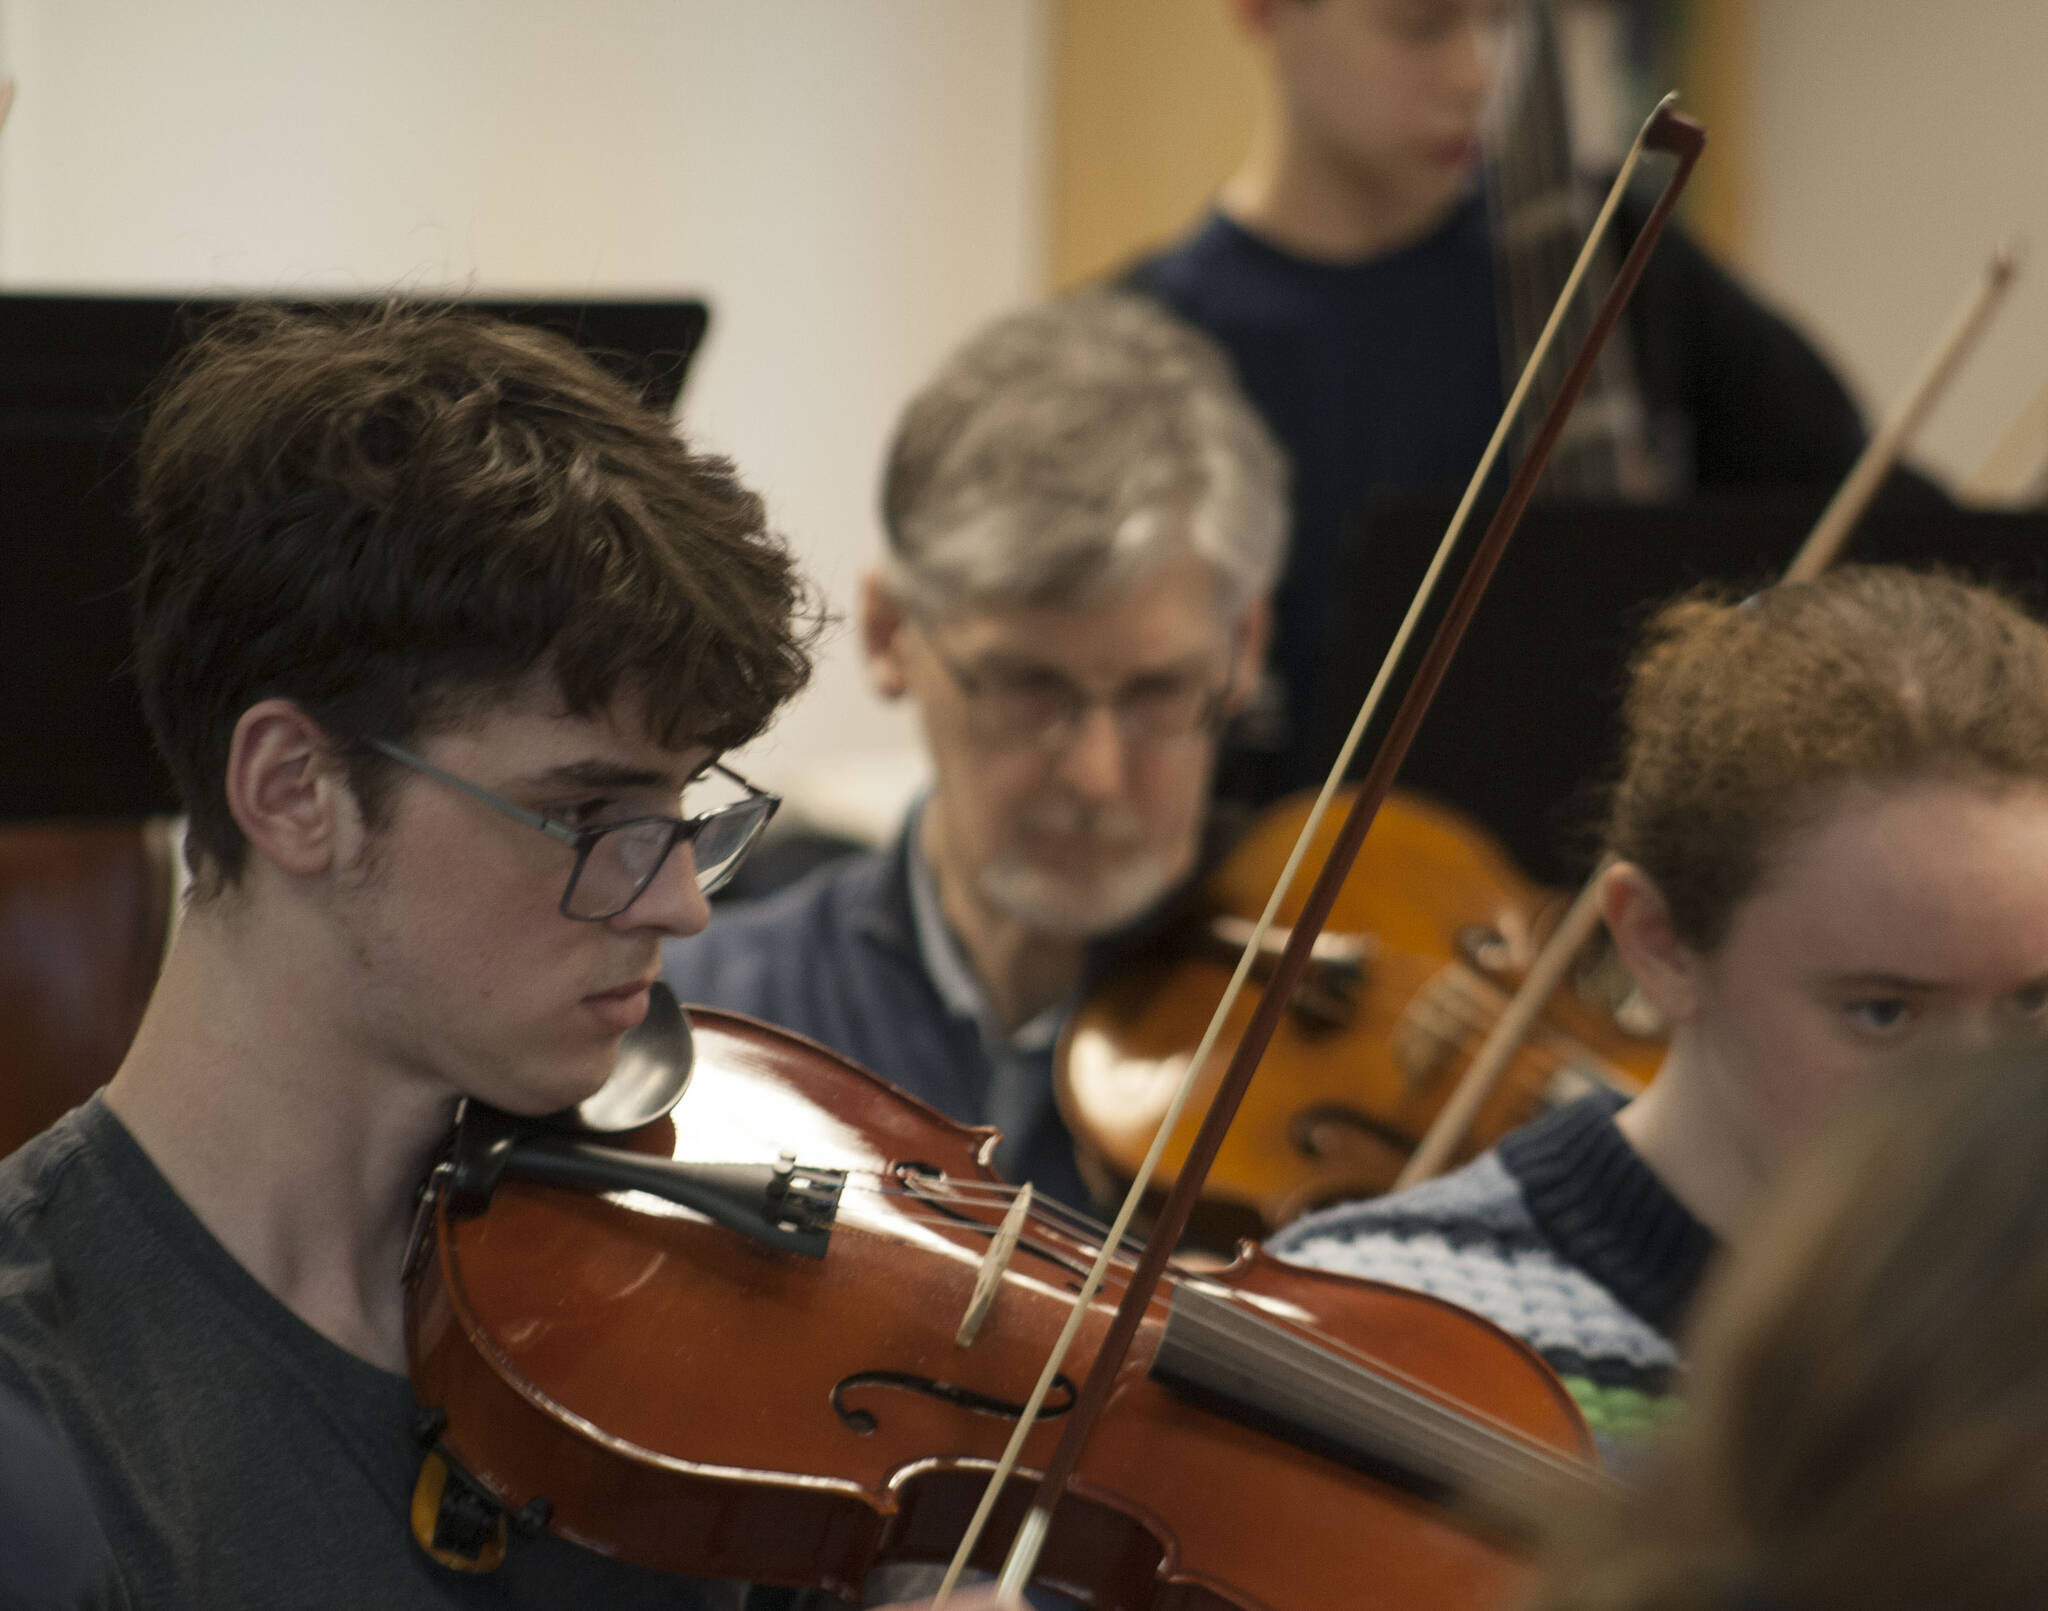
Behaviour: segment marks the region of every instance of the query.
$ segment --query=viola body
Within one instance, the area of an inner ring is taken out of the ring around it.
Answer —
[[[1203,1188],[1209,1223],[1243,1235],[1279,1227],[1320,1203],[1388,1190],[1531,961],[1562,903],[1526,878],[1484,830],[1451,809],[1398,790],[1385,800],[1334,908],[1322,942],[1349,944],[1351,958],[1327,965],[1314,999],[1297,998],[1265,1056]],[[1169,941],[1108,982],[1072,1018],[1057,1054],[1057,1098],[1087,1170],[1112,1182],[1133,1179],[1230,977],[1236,959],[1219,948]],[[1467,1157],[1595,1079],[1631,1091],[1652,1077],[1665,1049],[1660,1036],[1623,1029],[1612,1007],[1622,994],[1604,979],[1600,1000],[1563,988],[1480,1112],[1463,1148]],[[1208,879],[1197,910],[1250,922],[1261,912],[1313,803],[1305,794],[1271,807]],[[1257,991],[1242,995],[1154,1178],[1164,1188],[1176,1177],[1209,1099],[1256,1006]],[[1328,814],[1277,921],[1291,925],[1329,850],[1344,812],[1339,805]]]
[[[947,1560],[1062,1323],[1094,1243],[1067,1217],[1034,1213],[983,1304],[975,1288],[1009,1197],[987,1168],[995,1133],[957,1125],[814,1044],[735,1015],[692,1009],[697,1069],[673,1116],[630,1137],[637,1151],[709,1161],[766,1161],[792,1149],[808,1164],[852,1170],[823,1257],[780,1251],[638,1191],[600,1196],[508,1179],[482,1214],[458,1218],[440,1193],[408,1289],[413,1378],[420,1403],[446,1412],[443,1449],[510,1511],[545,1498],[552,1530],[583,1545],[667,1571],[824,1588],[850,1598],[879,1563]],[[1156,1607],[1483,1607],[1510,1603],[1525,1569],[1501,1536],[1400,1485],[1219,1413],[1154,1370],[1178,1293],[1158,1296],[1054,1525],[1038,1579],[1103,1611]],[[1421,1294],[1285,1265],[1248,1251],[1227,1271],[1178,1281],[1275,1335],[1406,1378],[1423,1400],[1511,1431],[1505,1442],[1579,1461],[1591,1444],[1567,1391],[1527,1348],[1482,1320]],[[1086,1372],[1122,1287],[1114,1276],[1100,1294],[1064,1369],[1075,1382]],[[993,1570],[1024,1511],[1032,1480],[1019,1472],[978,1556]],[[1066,1388],[1050,1399],[1024,1459],[1041,1466],[1059,1433]],[[963,1315],[983,1311],[973,1343],[956,1339]]]

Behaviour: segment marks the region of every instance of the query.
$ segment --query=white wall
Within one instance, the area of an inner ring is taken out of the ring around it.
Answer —
[[[873,509],[880,450],[897,408],[948,347],[989,314],[1039,291],[1042,278],[1043,0],[344,0],[0,0],[0,69],[21,79],[20,101],[0,146],[0,284],[10,289],[473,289],[479,292],[684,292],[712,300],[712,337],[687,390],[682,417],[695,438],[734,454],[841,610],[878,539]],[[904,719],[868,696],[842,630],[806,697],[748,759],[772,783],[842,757],[915,747]]]
[[[1756,282],[1819,337],[1856,386],[1869,414],[1887,412],[1996,244],[2016,233],[2032,238],[2032,259],[1979,352],[1926,427],[1920,457],[1949,478],[1966,480],[2048,377],[2048,6],[2039,0],[1754,0],[1751,86],[1755,115],[1748,268]]]

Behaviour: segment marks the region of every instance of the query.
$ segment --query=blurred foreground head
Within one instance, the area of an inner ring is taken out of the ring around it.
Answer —
[[[2048,1603],[2048,1170],[2048,1047],[2038,1043],[1994,1053],[1955,1054],[1911,1071],[1827,1134],[1761,1206],[1741,1253],[1703,1308],[1695,1340],[1696,1389],[1684,1419],[1636,1492],[1567,1529],[1536,1605],[1542,1611],[1918,1611],[2034,1611]]]

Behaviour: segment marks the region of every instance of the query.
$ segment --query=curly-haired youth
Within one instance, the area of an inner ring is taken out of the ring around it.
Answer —
[[[1822,811],[1831,790],[1850,783],[1893,784],[1934,777],[1998,784],[2048,782],[2048,631],[1999,593],[1949,576],[1849,565],[1807,582],[1776,586],[1738,604],[1709,597],[1683,599],[1654,618],[1633,667],[1624,708],[1625,751],[1607,834],[1610,851],[1643,868],[1664,895],[1677,934],[1698,952],[1715,949],[1736,906],[1762,878],[1770,850],[1789,832]]]

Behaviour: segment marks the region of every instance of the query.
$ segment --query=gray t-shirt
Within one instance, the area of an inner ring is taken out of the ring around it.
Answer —
[[[484,1576],[440,1568],[413,1543],[407,1513],[420,1457],[409,1430],[415,1404],[408,1381],[347,1353],[298,1319],[239,1265],[193,1216],[109,1109],[97,1097],[0,1163],[0,1385],[29,1398],[72,1445],[86,1473],[111,1555],[100,1589],[84,1605],[167,1611],[408,1611],[412,1608],[604,1608],[608,1611],[731,1611],[741,1601],[738,1586],[657,1576],[546,1537],[514,1539],[503,1567]]]

